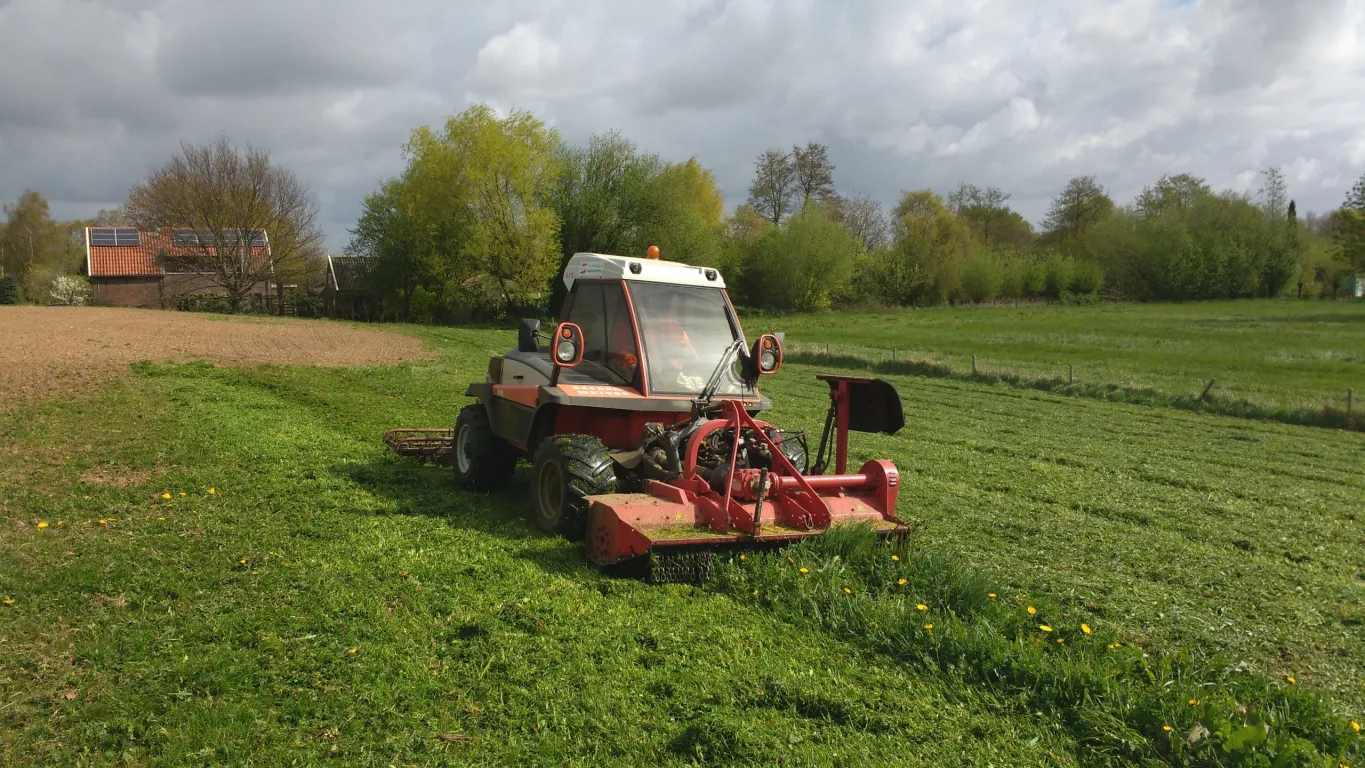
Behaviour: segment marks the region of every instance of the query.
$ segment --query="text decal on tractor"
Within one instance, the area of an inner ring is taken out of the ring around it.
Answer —
[[[783,361],[781,336],[765,333],[748,346],[722,277],[716,270],[662,260],[654,246],[644,259],[589,253],[574,254],[563,274],[568,291],[558,325],[546,346],[537,319],[522,320],[517,347],[490,360],[485,381],[471,384],[466,393],[477,400],[462,409],[447,442],[456,485],[468,491],[491,491],[507,486],[520,459],[532,462],[531,516],[544,531],[584,540],[587,558],[604,567],[633,562],[653,563],[673,553],[714,553],[718,548],[786,542],[821,534],[832,525],[860,522],[883,534],[905,534],[907,526],[895,515],[900,476],[890,461],[868,461],[854,474],[846,470],[848,431],[896,433],[903,425],[900,400],[889,382],[820,374],[830,387],[830,406],[815,467],[810,466],[804,431],[778,429],[757,417],[772,404],[758,391],[758,379],[779,372]],[[392,430],[385,440],[399,453],[432,453],[430,431]],[[837,472],[825,475],[824,464],[831,437]],[[705,576],[705,567],[687,576]]]

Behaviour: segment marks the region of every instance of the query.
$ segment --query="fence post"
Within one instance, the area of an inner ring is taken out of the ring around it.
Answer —
[[[897,349],[893,347],[892,350],[892,355],[891,355],[893,364],[896,361],[897,357]]]
[[[1074,365],[1069,364],[1068,369],[1068,384],[1074,384]]]
[[[826,349],[825,350],[826,356],[829,357],[830,355],[830,344],[827,342],[825,345]]]
[[[1348,427],[1352,426],[1353,396],[1353,388],[1348,388],[1346,415],[1346,419]]]
[[[975,376],[978,374],[977,367],[976,355],[972,354],[971,357],[972,375]]]

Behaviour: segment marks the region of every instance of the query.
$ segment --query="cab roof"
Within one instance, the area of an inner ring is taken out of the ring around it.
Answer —
[[[566,289],[572,289],[574,281],[580,278],[655,282],[700,287],[725,288],[724,280],[719,271],[712,268],[693,266],[675,262],[639,257],[631,257],[585,252],[578,252],[570,259],[563,275]]]

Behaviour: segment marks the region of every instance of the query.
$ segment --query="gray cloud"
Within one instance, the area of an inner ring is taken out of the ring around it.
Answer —
[[[1036,222],[1069,176],[1093,173],[1122,202],[1164,173],[1193,172],[1216,185],[1254,192],[1260,169],[1280,164],[1303,211],[1335,207],[1365,166],[1365,15],[1363,0],[1325,0],[1311,7],[1268,0],[1042,0],[1027,5],[1006,0],[876,0],[843,4],[796,0],[541,1],[462,4],[431,0],[251,0],[229,3],[182,0],[0,0],[0,149],[0,199],[13,200],[26,186],[44,191],[60,216],[82,215],[121,201],[131,186],[185,141],[204,141],[221,134],[267,147],[316,190],[332,248],[343,247],[364,195],[401,168],[400,147],[415,126],[437,123],[475,101],[532,109],[573,142],[612,128],[670,159],[696,158],[715,172],[731,206],[744,199],[755,156],[765,149],[815,140],[830,144],[837,187],[892,203],[902,189],[929,187],[945,193],[961,180],[1001,186],[1024,216]]]

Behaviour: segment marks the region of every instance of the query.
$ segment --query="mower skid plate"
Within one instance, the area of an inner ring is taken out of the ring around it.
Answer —
[[[644,493],[621,493],[589,497],[590,506],[585,545],[589,559],[599,565],[610,565],[651,553],[688,547],[714,548],[785,543],[822,535],[829,528],[797,528],[773,522],[760,524],[757,536],[734,528],[721,532],[708,526],[705,513],[697,503],[666,499]],[[830,527],[842,524],[869,523],[877,534],[886,535],[909,531],[904,523],[881,513],[857,497],[826,498],[832,508]],[[761,520],[774,520],[775,510],[770,502],[765,502]]]

